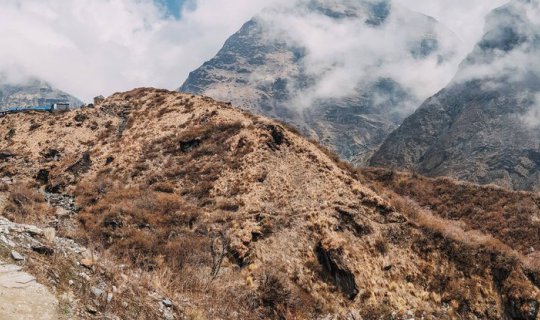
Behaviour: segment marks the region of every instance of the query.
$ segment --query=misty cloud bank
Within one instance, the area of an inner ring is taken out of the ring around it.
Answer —
[[[540,126],[540,66],[537,61],[540,56],[540,5],[538,1],[520,0],[513,0],[508,4],[493,11],[486,19],[485,34],[465,60],[455,78],[454,83],[464,83],[470,81],[480,81],[483,89],[487,91],[507,92],[510,96],[519,92],[514,112],[519,113],[524,109],[528,110],[520,117],[528,128],[536,128]]]
[[[0,35],[4,41],[0,53],[0,70],[5,78],[12,82],[23,81],[30,76],[49,81],[55,86],[87,101],[96,94],[107,94],[140,86],[175,88],[187,77],[188,72],[196,68],[215,54],[228,36],[234,33],[246,21],[266,7],[286,5],[291,1],[275,0],[238,0],[224,1],[216,0],[194,1],[181,13],[182,19],[175,19],[166,14],[163,7],[150,0],[5,0],[0,3]],[[387,27],[394,34],[392,40],[384,39],[382,33],[374,32],[355,33],[357,22],[348,20],[335,24],[319,15],[308,15],[300,21],[301,13],[286,15],[283,11],[276,17],[283,25],[276,27],[275,32],[292,31],[288,38],[309,48],[309,54],[306,58],[312,73],[325,75],[324,80],[314,91],[324,94],[336,87],[345,91],[364,73],[372,71],[365,61],[373,61],[372,56],[381,55],[386,67],[380,70],[404,83],[415,83],[420,96],[424,96],[450,79],[459,59],[463,57],[481,35],[484,14],[503,1],[491,1],[487,4],[480,0],[458,1],[396,0],[393,8],[410,8],[430,14],[439,19],[454,33],[459,41],[451,45],[441,41],[442,49],[453,49],[452,63],[442,64],[436,59],[421,63],[408,63],[412,67],[404,69],[392,52],[407,45],[400,36],[406,38],[415,31],[410,28],[401,29],[399,15],[393,15]],[[436,29],[437,34],[443,38],[452,38]],[[370,43],[372,48],[366,49],[362,44]],[[425,2],[425,7],[418,7],[419,2]],[[471,25],[468,30],[462,25]],[[396,47],[387,45],[394,42]],[[273,11],[266,11],[263,16]]]
[[[446,85],[455,73],[462,57],[456,50],[460,43],[454,34],[431,18],[411,11],[402,6],[380,1],[355,1],[349,4],[345,0],[338,5],[329,1],[313,2],[290,8],[267,10],[257,18],[257,22],[262,25],[269,43],[285,41],[289,47],[298,48],[302,51],[302,61],[303,73],[310,79],[316,81],[307,88],[302,88],[291,103],[295,106],[306,107],[313,105],[314,101],[329,99],[340,99],[357,93],[359,87],[368,86],[382,79],[391,79],[410,92],[420,101],[425,99]],[[312,6],[316,2],[317,10]],[[402,110],[406,113],[413,110]],[[344,17],[337,18],[342,13]],[[417,104],[408,107],[415,108]]]

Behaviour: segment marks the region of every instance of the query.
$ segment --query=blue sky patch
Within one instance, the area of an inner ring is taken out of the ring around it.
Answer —
[[[176,18],[180,18],[181,16],[181,10],[184,5],[188,2],[192,2],[191,1],[185,0],[156,0],[157,3],[163,5],[167,10],[167,15],[172,16]]]

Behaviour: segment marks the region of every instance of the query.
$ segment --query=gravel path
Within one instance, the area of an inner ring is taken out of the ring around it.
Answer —
[[[54,320],[59,319],[57,312],[57,300],[45,287],[37,283],[34,277],[22,271],[20,267],[0,261],[0,320],[11,320],[15,319],[22,320]]]

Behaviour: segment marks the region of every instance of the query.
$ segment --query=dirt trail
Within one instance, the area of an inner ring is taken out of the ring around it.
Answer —
[[[0,261],[0,320],[11,320],[15,319],[22,320],[55,320],[60,318],[57,312],[57,300],[45,287],[37,283],[34,277],[22,271],[20,267]]]

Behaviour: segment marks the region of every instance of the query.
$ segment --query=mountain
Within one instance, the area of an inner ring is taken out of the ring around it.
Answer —
[[[540,88],[540,70],[536,61],[540,51],[540,11],[538,1],[515,0],[491,12],[486,21],[485,34],[468,57],[463,61],[455,78],[447,87],[429,99],[395,131],[388,138],[369,163],[374,166],[413,168],[420,173],[432,176],[448,175],[482,184],[494,183],[501,186],[522,190],[540,190],[540,128],[539,124]]]
[[[68,103],[73,107],[77,107],[83,104],[80,100],[66,93],[56,89],[46,82],[36,79],[32,79],[17,84],[0,81],[0,111],[12,108],[39,106],[48,106],[55,103]]]
[[[53,114],[17,113],[2,117],[0,148],[0,211],[5,218],[31,225],[0,228],[0,243],[8,243],[26,257],[24,266],[58,294],[66,318],[175,319],[414,319],[537,319],[540,308],[540,269],[525,251],[539,246],[533,239],[518,241],[501,236],[494,228],[505,229],[498,223],[489,228],[452,220],[435,207],[446,199],[417,196],[422,205],[385,187],[407,180],[392,172],[365,181],[369,175],[357,172],[329,151],[279,123],[207,98],[155,89],[138,89],[109,97],[94,107]],[[508,201],[498,208],[509,214],[536,199],[532,194],[520,193],[512,199],[506,191]],[[494,203],[477,202],[473,208],[479,217],[483,208]],[[527,220],[525,227],[538,234],[538,225]],[[9,259],[10,250],[0,250],[2,260]],[[538,216],[539,207],[528,207]]]
[[[235,104],[247,110],[292,124],[304,133],[334,150],[343,158],[357,164],[364,164],[390,133],[429,96],[445,85],[448,66],[456,65],[454,47],[457,39],[432,18],[409,11],[386,0],[340,1],[297,1],[285,8],[270,8],[246,23],[237,33],[230,37],[215,57],[191,73],[179,91],[208,96]]]

